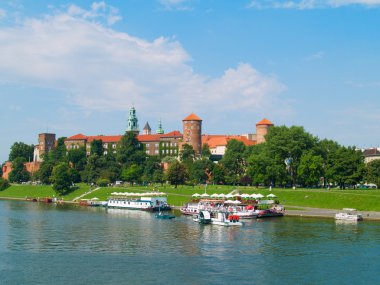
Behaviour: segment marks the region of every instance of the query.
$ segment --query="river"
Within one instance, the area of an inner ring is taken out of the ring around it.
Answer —
[[[175,220],[158,220],[150,213],[138,211],[80,207],[75,205],[58,205],[18,201],[0,201],[0,284],[222,284],[380,284],[378,273],[380,266],[380,222],[368,221],[350,224],[338,223],[330,219],[291,217],[247,221],[243,227],[226,228],[214,225],[201,225],[194,223],[190,217],[177,215]]]

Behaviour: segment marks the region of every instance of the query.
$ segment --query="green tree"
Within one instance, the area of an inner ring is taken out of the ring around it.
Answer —
[[[176,189],[178,185],[182,184],[186,183],[185,182],[188,178],[189,177],[188,172],[186,166],[182,163],[177,161],[170,164],[170,165],[167,172],[166,177],[167,175],[167,179],[173,186],[174,184]]]
[[[164,173],[162,168],[158,169],[156,169],[153,174],[153,182],[155,183],[159,183],[163,184],[164,180]]]
[[[144,165],[146,156],[143,145],[137,140],[137,135],[133,132],[126,132],[121,139],[120,143],[118,145],[116,160],[126,168],[134,164],[139,165]]]
[[[98,156],[102,156],[103,154],[103,141],[101,140],[96,140],[96,139],[92,141],[90,145],[90,153],[93,154],[97,154]]]
[[[155,181],[154,180],[154,177],[153,177],[156,170],[158,170],[162,169],[161,162],[158,156],[150,156],[148,157],[147,157],[144,169],[144,173],[143,178],[144,176],[144,181],[151,182]]]
[[[211,179],[213,183],[220,184],[225,184],[225,171],[226,173],[224,166],[220,164],[215,164],[213,167],[213,169],[211,175]]]
[[[65,162],[67,161],[66,156],[66,146],[64,143],[64,139],[65,141],[66,137],[59,137],[57,141],[57,146],[49,151],[49,152],[43,155],[43,159],[45,162],[49,162],[54,164],[55,165],[59,163],[60,162]]]
[[[129,166],[124,168],[121,173],[121,178],[125,181],[130,182],[132,186],[133,184],[141,181],[141,177],[143,173],[143,171],[142,167],[135,164],[133,164]]]
[[[103,169],[105,168],[106,162],[105,158],[103,156],[101,157],[96,154],[93,154],[88,157],[87,163],[84,170],[81,173],[81,177],[82,181],[89,183],[94,183],[100,178],[100,174]]]
[[[81,148],[69,150],[67,154],[67,157],[68,161],[72,164],[72,167],[78,171],[80,171],[84,169],[87,161],[86,152],[85,148],[83,147],[79,147]]]
[[[67,163],[63,162],[61,162],[53,168],[51,179],[51,180],[53,184],[53,188],[56,192],[58,195],[62,195],[67,192],[70,188],[72,182],[70,174],[70,169]]]
[[[208,144],[206,143],[205,142],[202,146],[201,157],[204,158],[209,159],[211,155],[211,152]]]
[[[192,145],[186,144],[185,143],[182,147],[182,151],[181,149],[179,156],[181,161],[186,163],[186,162],[190,161],[193,162],[195,157],[195,152]]]
[[[377,159],[367,163],[366,168],[366,173],[365,178],[367,183],[373,183],[380,187],[380,159]]]
[[[298,170],[299,182],[304,185],[309,187],[313,187],[318,186],[321,181],[321,179],[324,175],[324,161],[322,156],[316,155],[313,151],[309,151],[302,156],[299,163]]]
[[[224,167],[226,171],[226,176],[225,178],[227,183],[232,184],[237,184],[246,171],[246,160],[244,156],[245,150],[245,146],[243,142],[235,140],[236,139],[232,139],[228,141],[226,148],[227,148],[224,156],[220,162]]]
[[[51,182],[50,177],[51,177],[54,166],[55,165],[51,162],[48,162],[44,161],[42,163],[37,175],[38,175],[38,179],[44,184],[50,184]]]
[[[28,145],[22,142],[16,142],[11,146],[11,150],[9,156],[9,161],[13,162],[15,159],[19,158],[23,158],[24,162],[31,161],[33,161],[34,146],[32,145]]]
[[[18,157],[17,159],[16,157],[12,163],[12,170],[9,175],[9,181],[13,183],[18,183],[25,182],[30,180],[30,175],[26,170],[24,163],[25,163],[25,158],[23,157]]]
[[[191,178],[195,180],[198,183],[204,183],[208,180],[210,179],[212,171],[213,171],[214,164],[208,159],[199,159],[201,160],[196,160],[193,164],[191,175]]]
[[[2,191],[9,187],[10,185],[8,181],[9,180],[4,179],[0,177],[0,191]]]

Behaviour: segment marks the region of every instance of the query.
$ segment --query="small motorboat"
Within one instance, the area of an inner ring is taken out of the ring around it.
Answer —
[[[342,213],[339,213],[335,214],[335,219],[337,220],[354,221],[362,221],[363,219],[362,215],[360,214]]]
[[[155,214],[156,219],[157,218],[160,219],[174,219],[175,217],[174,215],[164,214],[161,212],[157,214]]]
[[[241,226],[244,224],[238,220],[241,218],[237,215],[228,215],[227,213],[223,212],[218,212],[216,216],[216,218],[212,218],[211,224],[215,225],[228,226]]]
[[[194,215],[193,217],[193,221],[197,222],[201,224],[210,224],[211,222],[211,215],[209,211],[201,211],[198,215]]]

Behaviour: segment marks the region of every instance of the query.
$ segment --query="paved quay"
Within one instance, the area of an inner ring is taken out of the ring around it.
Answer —
[[[327,209],[316,208],[304,207],[297,207],[297,210],[287,209],[286,210],[286,215],[291,216],[296,216],[315,217],[334,218],[336,213],[345,212],[347,212],[345,210]],[[362,215],[364,220],[380,220],[380,212],[370,211],[355,211],[352,213],[357,213]]]

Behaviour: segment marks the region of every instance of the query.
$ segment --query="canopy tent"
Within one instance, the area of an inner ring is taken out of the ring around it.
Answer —
[[[210,197],[210,195],[206,193],[201,194],[203,195],[199,195],[202,197]]]
[[[250,196],[251,195],[245,193],[240,196],[243,198],[249,198]]]
[[[259,193],[259,194],[256,195],[256,198],[264,198],[264,195],[263,195]]]
[[[196,193],[191,196],[193,197],[200,197],[201,195],[197,193]]]
[[[231,194],[228,194],[224,197],[228,198],[232,198],[235,197]]]
[[[225,198],[227,196],[223,193],[222,193],[217,196],[220,198]]]
[[[271,193],[272,194],[268,194],[266,197],[270,198],[274,198],[277,197],[277,196]]]
[[[220,196],[216,193],[213,194],[209,196],[213,198],[217,198]]]

